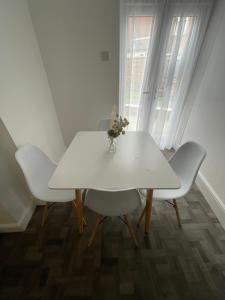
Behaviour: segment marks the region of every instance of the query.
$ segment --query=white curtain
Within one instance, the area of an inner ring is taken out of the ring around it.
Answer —
[[[172,148],[176,141],[176,137],[185,105],[185,102],[192,78],[211,12],[214,0],[121,0],[120,39],[120,113],[128,118],[131,124],[129,130],[142,130],[150,132],[154,139],[161,149]]]

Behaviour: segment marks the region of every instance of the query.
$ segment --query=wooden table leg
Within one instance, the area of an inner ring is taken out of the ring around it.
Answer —
[[[145,211],[145,232],[147,235],[149,230],[151,219],[152,203],[153,189],[148,189],[147,192],[146,202]]]
[[[83,207],[82,194],[80,189],[76,189],[75,192],[75,196],[76,196],[75,200],[76,204],[77,214],[78,222],[79,234],[82,234],[83,232],[83,224],[84,226],[83,217],[84,219],[83,212]]]

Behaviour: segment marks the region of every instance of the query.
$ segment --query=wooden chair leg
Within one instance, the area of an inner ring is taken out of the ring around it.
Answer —
[[[139,227],[142,220],[145,214],[146,208],[145,206],[142,212],[140,217],[139,218],[137,225]]]
[[[128,218],[127,219],[127,215],[124,215],[124,218],[126,223],[129,230],[130,235],[134,242],[136,246],[137,248],[138,246],[138,242],[132,226]]]
[[[76,218],[77,216],[77,208],[75,200],[74,200],[71,202],[72,206],[75,216]]]
[[[47,219],[48,213],[48,204],[47,203],[44,205],[42,217],[42,221],[41,226],[43,227]]]
[[[175,210],[178,224],[179,227],[181,227],[181,223],[178,207],[176,201],[176,199],[173,199],[173,206]]]
[[[97,215],[94,226],[92,231],[91,236],[88,242],[88,247],[90,247],[95,237],[98,226],[101,221],[101,217],[98,215]]]
[[[72,203],[72,207],[74,211],[76,217],[76,219],[78,214],[77,210],[77,206],[75,200],[73,200]],[[84,216],[82,217],[84,226],[87,226],[87,222]]]
[[[85,202],[85,198],[88,190],[86,189],[84,189],[82,193],[82,198],[83,204]]]
[[[84,226],[87,226],[87,222],[84,216],[83,217],[83,222]]]

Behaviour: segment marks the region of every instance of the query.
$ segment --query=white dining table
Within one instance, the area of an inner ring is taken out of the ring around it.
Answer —
[[[180,187],[180,183],[175,173],[162,153],[154,141],[150,134],[142,132],[128,132],[117,139],[116,150],[114,154],[108,151],[109,142],[106,131],[83,131],[77,133],[60,161],[49,182],[48,186],[52,189],[75,189],[75,202],[78,219],[79,231],[82,235],[84,222],[83,212],[82,189],[93,189],[111,192],[122,191],[141,188],[147,190],[145,210],[145,232],[148,233],[150,223],[152,203],[152,198],[154,189],[174,189]]]

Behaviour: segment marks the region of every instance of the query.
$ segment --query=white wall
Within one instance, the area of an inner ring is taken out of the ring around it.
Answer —
[[[24,230],[33,212],[34,206],[17,164],[14,157],[16,146],[24,144],[28,142],[37,145],[43,150],[53,159],[58,160],[64,152],[65,147],[58,121],[54,104],[38,46],[33,29],[28,7],[26,0],[0,0],[0,115],[8,131],[5,128],[2,122],[0,122],[0,203],[0,231],[9,231]]]
[[[39,146],[53,159],[58,160],[64,151],[65,147],[50,90],[37,43],[34,32],[26,0],[0,0],[0,92],[0,116],[17,146],[29,142]]]
[[[223,225],[225,226],[225,1],[219,1],[217,6],[211,23],[209,29],[204,46],[201,53],[200,59],[192,85],[189,98],[194,100],[194,106],[187,126],[183,138],[183,142],[190,140],[195,140],[204,146],[207,151],[207,157],[201,169],[201,173],[198,182],[199,186],[213,208]]]
[[[46,70],[56,106],[63,135],[67,144],[70,142],[76,132],[80,130],[95,130],[99,119],[109,116],[114,103],[118,103],[119,57],[119,0],[78,0],[74,1],[70,0],[29,0],[31,15],[36,32]],[[100,52],[105,50],[110,52],[110,60],[103,62],[100,57]]]

